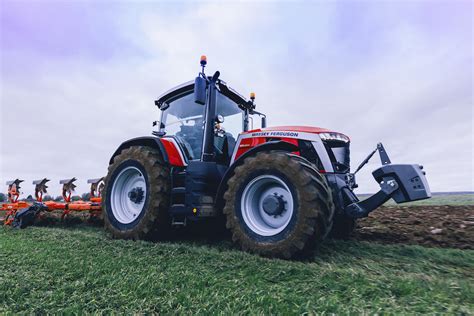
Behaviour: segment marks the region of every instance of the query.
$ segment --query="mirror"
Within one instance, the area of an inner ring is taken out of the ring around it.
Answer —
[[[195,81],[194,90],[194,98],[196,103],[203,105],[206,103],[206,89],[207,83],[205,79],[201,77],[196,77]]]
[[[262,116],[261,121],[261,128],[266,128],[267,125],[266,118],[265,116]]]
[[[158,126],[159,126],[159,129],[161,129],[165,128],[164,122],[163,124],[161,121],[153,121],[153,127]]]

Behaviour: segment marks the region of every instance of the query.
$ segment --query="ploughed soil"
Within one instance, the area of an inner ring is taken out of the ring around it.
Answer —
[[[371,213],[368,217],[357,221],[357,226],[351,238],[356,240],[386,243],[414,244],[423,246],[468,249],[474,249],[474,205],[457,206],[439,205],[437,206],[384,206]],[[102,221],[97,218],[90,220],[88,214],[82,213],[68,216],[62,223],[68,226],[88,222],[89,225],[102,226]],[[61,225],[60,213],[47,213],[35,224],[40,226]],[[5,214],[0,213],[0,219]]]
[[[379,242],[380,243],[393,243],[414,244],[433,247],[444,247],[466,249],[474,249],[474,205],[456,206],[440,205],[438,206],[384,206],[379,208],[373,212],[366,218],[358,220],[356,229],[352,238],[358,240]]]

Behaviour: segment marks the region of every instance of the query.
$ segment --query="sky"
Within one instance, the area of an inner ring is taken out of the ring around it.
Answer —
[[[351,141],[351,163],[353,170],[378,143],[382,142],[394,163],[418,163],[424,165],[432,191],[474,191],[473,156],[473,7],[472,1],[269,1],[223,2],[97,1],[21,1],[0,0],[0,177],[1,192],[7,179],[26,179],[21,191],[26,195],[34,192],[32,181],[45,177],[51,178],[49,194],[60,195],[59,179],[78,177],[77,193],[88,192],[86,180],[106,175],[109,158],[121,142],[134,137],[151,134],[153,121],[160,116],[153,102],[161,93],[178,84],[194,79],[199,70],[199,55],[208,55],[208,74],[219,69],[222,78],[243,95],[256,91],[257,110],[267,113],[269,126],[286,125],[303,125],[324,127],[350,135]],[[359,193],[375,192],[379,189],[371,174],[381,163],[375,155],[371,162],[358,173]]]

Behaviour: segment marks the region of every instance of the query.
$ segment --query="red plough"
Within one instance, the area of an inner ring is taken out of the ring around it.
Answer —
[[[16,214],[18,210],[30,207],[29,203],[23,201],[19,201],[20,191],[20,184],[25,180],[15,179],[6,183],[8,187],[7,196],[7,203],[1,204],[0,211],[6,212],[4,219],[3,218],[4,225],[11,225]]]
[[[62,184],[62,201],[43,201],[43,195],[47,193],[47,184],[50,180],[46,178],[42,178],[44,179],[32,181],[35,186],[35,201],[31,202],[19,200],[20,194],[20,185],[23,180],[17,179],[7,182],[8,188],[8,202],[0,205],[0,211],[4,211],[5,215],[3,219],[3,224],[19,227],[24,227],[28,226],[27,222],[33,222],[38,217],[43,217],[46,212],[51,212],[60,211],[62,220],[69,214],[73,212],[89,212],[90,219],[99,217],[101,213],[101,192],[104,185],[103,178],[90,179],[86,182],[90,185],[90,196],[89,201],[78,200],[74,201],[72,195],[76,187],[74,183],[77,179],[75,178],[60,180],[59,184]]]

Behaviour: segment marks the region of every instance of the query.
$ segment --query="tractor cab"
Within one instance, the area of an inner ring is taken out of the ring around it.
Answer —
[[[161,112],[159,130],[156,134],[164,138],[174,139],[184,154],[187,161],[197,160],[201,160],[204,138],[206,107],[194,102],[194,82],[189,82],[176,88],[170,92],[162,96],[158,101]],[[239,95],[234,94],[234,100],[222,92],[217,91],[216,96],[216,117],[213,118],[214,124],[214,131],[210,131],[214,134],[214,153],[216,160],[224,164],[228,164],[235,146],[236,139],[243,130],[244,112],[238,105],[247,101]]]
[[[160,128],[153,134],[164,139],[169,139],[178,145],[186,161],[214,161],[223,165],[229,165],[236,145],[236,140],[241,133],[255,128],[266,127],[265,115],[256,111],[254,102],[255,94],[251,92],[250,101],[230,87],[222,80],[217,78],[211,83],[212,77],[206,77],[203,72],[199,78],[208,81],[205,85],[201,86],[194,81],[187,82],[172,89],[161,95],[155,103],[161,111],[160,121],[155,123]],[[203,105],[196,101],[196,93],[213,94],[213,98],[207,98]],[[261,124],[258,123],[257,115],[262,117]],[[195,90],[200,88],[204,89],[200,92]]]

